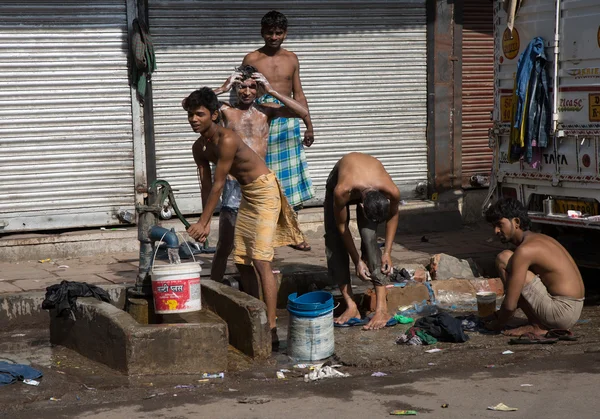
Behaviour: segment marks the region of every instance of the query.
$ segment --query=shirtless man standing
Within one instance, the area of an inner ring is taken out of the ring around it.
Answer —
[[[243,276],[261,281],[269,325],[274,345],[278,343],[276,323],[277,288],[271,266],[275,247],[302,242],[302,236],[292,212],[283,195],[276,177],[267,167],[263,159],[244,143],[238,135],[230,129],[217,125],[219,102],[214,92],[208,86],[191,93],[182,103],[188,114],[188,120],[193,130],[201,135],[192,147],[194,158],[199,170],[203,208],[203,212],[199,220],[188,229],[188,235],[203,243],[210,233],[210,223],[212,215],[217,205],[228,174],[234,176],[241,185],[242,197],[235,230],[235,244],[234,261]],[[209,163],[216,164],[213,182]]]
[[[220,107],[223,125],[237,133],[249,147],[264,159],[266,155],[269,135],[269,125],[272,119],[282,117],[302,118],[306,121],[308,117],[308,111],[293,99],[282,95],[273,89],[265,77],[252,66],[246,65],[237,69],[238,71],[230,76],[221,87],[213,90],[217,96],[227,92],[233,88],[237,96],[237,103],[233,106],[227,103],[222,103]],[[241,192],[239,184],[235,179],[228,177],[223,190],[221,211],[219,217],[219,237],[217,247],[211,267],[211,279],[220,282],[223,278],[226,268],[227,260],[233,249],[234,230],[241,197]],[[259,90],[280,100],[285,106],[272,103],[259,104],[255,103]]]
[[[309,147],[314,143],[313,125],[309,114],[304,119],[306,126],[303,142],[300,138],[300,127],[296,118],[277,118],[271,124],[266,163],[275,173],[280,181],[289,203],[295,210],[299,210],[304,202],[313,197],[313,190],[303,146]],[[300,77],[300,66],[298,58],[295,54],[281,47],[287,35],[287,19],[281,12],[271,11],[264,15],[261,21],[261,34],[265,42],[263,47],[246,55],[243,61],[242,65],[252,65],[267,78],[276,91],[287,97],[292,97],[308,111],[308,104],[302,88]],[[263,102],[277,102],[278,98],[266,95],[259,100]],[[308,243],[304,242],[299,246],[292,246],[299,250],[310,250]]]
[[[505,296],[502,306],[486,323],[486,327],[491,330],[502,330],[517,308],[521,308],[529,320],[529,325],[505,331],[504,335],[519,336],[526,334],[543,335],[550,329],[569,329],[578,321],[582,310],[585,292],[583,281],[577,266],[565,248],[551,237],[529,231],[531,222],[523,205],[516,199],[500,199],[485,212],[486,220],[494,225],[494,231],[503,243],[510,243],[516,246],[515,251],[506,250],[497,255],[496,264],[505,289]]]
[[[371,156],[360,153],[349,153],[339,160],[328,177],[324,207],[325,215],[325,239],[328,270],[331,277],[340,284],[340,290],[347,305],[345,312],[333,321],[341,326],[360,319],[360,314],[353,298],[349,265],[349,255],[356,268],[357,277],[365,281],[371,281],[375,287],[376,299],[376,312],[363,329],[382,329],[390,318],[387,308],[387,297],[386,286],[389,282],[388,275],[392,272],[391,251],[398,224],[398,206],[400,199],[400,192],[379,160]],[[361,257],[356,248],[349,227],[349,207],[356,203],[357,222],[361,239]],[[382,255],[377,239],[377,225],[386,220],[384,251]]]

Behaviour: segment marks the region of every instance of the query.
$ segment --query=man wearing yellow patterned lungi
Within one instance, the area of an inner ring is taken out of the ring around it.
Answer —
[[[218,110],[219,104],[216,96],[212,89],[206,87],[191,93],[181,104],[188,113],[188,120],[194,132],[201,134],[193,146],[192,151],[200,176],[203,212],[198,222],[188,229],[188,235],[203,243],[210,233],[210,222],[229,174],[235,177],[241,186],[242,198],[236,223],[234,242],[235,246],[234,259],[242,277],[242,284],[250,295],[258,297],[258,279],[261,284],[274,346],[278,344],[276,319],[277,286],[272,272],[271,263],[274,253],[274,247],[302,243],[303,237],[295,217],[281,190],[278,180],[265,164],[264,160],[242,141],[238,135],[230,129],[217,125],[219,117]],[[210,163],[216,164],[213,182]]]

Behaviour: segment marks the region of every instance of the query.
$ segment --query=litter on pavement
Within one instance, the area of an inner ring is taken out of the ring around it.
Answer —
[[[223,379],[224,378],[224,374],[225,373],[221,372],[217,374],[215,374],[203,373],[202,378],[204,379],[219,378]]]
[[[514,354],[514,352],[509,350],[505,350],[507,351],[502,352],[503,355],[512,354]]]
[[[306,382],[315,381],[326,378],[340,378],[349,377],[349,374],[341,372],[335,369],[342,366],[340,365],[322,365],[313,367],[309,373],[304,375],[304,381]]]
[[[433,349],[427,350],[424,352],[429,353],[435,353],[443,351],[441,350],[443,349],[435,348]]]
[[[417,415],[417,411],[413,410],[395,410],[390,412],[390,415],[404,415],[402,416],[411,415]]]
[[[373,377],[383,377],[388,375],[387,373],[381,372],[374,372],[370,375]]]
[[[23,382],[25,384],[33,386],[39,386],[40,384],[40,382],[32,379],[24,379]]]
[[[498,403],[497,405],[493,406],[488,406],[487,408],[488,410],[499,411],[516,411],[519,409],[517,408],[510,407],[502,403]]]

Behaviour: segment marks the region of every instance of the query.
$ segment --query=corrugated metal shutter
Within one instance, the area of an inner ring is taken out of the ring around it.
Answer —
[[[202,86],[218,87],[230,75],[246,54],[264,45],[260,33],[260,20],[267,11],[275,9],[285,14],[289,20],[288,37],[284,46],[297,54],[300,59],[303,88],[308,99],[315,130],[315,144],[307,150],[310,172],[319,199],[324,199],[324,186],[329,172],[338,159],[350,151],[365,152],[378,157],[399,185],[405,198],[413,194],[416,184],[427,180],[426,125],[426,23],[425,0],[353,1],[212,1],[167,1],[149,0],[149,21],[157,55],[158,69],[153,79],[158,176],[167,180],[177,189],[178,204],[188,213],[199,211],[201,207],[198,182],[190,148],[197,137],[191,130],[180,104],[182,99],[193,90]]]
[[[493,5],[492,1],[470,0],[464,0],[463,16],[462,73],[462,179],[463,187],[470,187],[470,177],[477,174],[489,175],[491,169],[492,153],[488,146],[488,130],[492,125],[490,114],[494,105],[494,50],[493,27]]]
[[[131,97],[127,73],[127,24],[125,0],[102,0],[85,2],[71,0],[51,1],[3,1],[0,10],[0,134],[0,226],[7,224],[0,232],[87,226],[118,223],[114,212],[127,209],[134,212],[134,183]]]

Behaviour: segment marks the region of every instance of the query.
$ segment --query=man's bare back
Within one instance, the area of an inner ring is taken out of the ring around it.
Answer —
[[[298,70],[299,62],[296,54],[281,47],[275,54],[267,54],[264,47],[245,55],[242,65],[252,65],[261,73],[265,76],[274,89],[286,96],[291,97],[294,90],[293,86],[294,76],[298,74]]]
[[[346,155],[337,163],[338,179],[336,190],[336,195],[340,194],[346,199],[346,204],[361,198],[361,192],[366,189],[375,189],[381,191],[389,200],[398,202],[399,198],[398,188],[394,183],[389,174],[379,160],[369,155],[354,152]]]
[[[515,256],[522,256],[530,261],[529,270],[540,277],[541,281],[546,287],[551,295],[578,298],[584,298],[584,286],[581,275],[573,259],[563,246],[559,244],[556,240],[548,236],[527,231],[522,242],[515,251]]]
[[[212,139],[199,138],[194,144],[192,149],[194,158],[199,167],[203,161],[208,161],[215,164],[219,162],[221,155],[231,153],[233,154],[233,158],[229,172],[236,178],[241,185],[246,185],[252,182],[262,175],[270,172],[263,159],[255,152],[234,132],[230,129],[224,127],[220,127]]]

